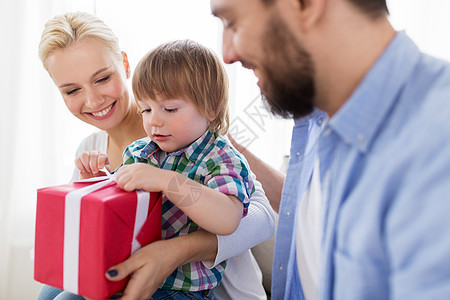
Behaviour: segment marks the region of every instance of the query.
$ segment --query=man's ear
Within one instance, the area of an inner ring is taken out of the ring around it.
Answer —
[[[290,9],[296,14],[298,19],[302,24],[302,28],[305,30],[312,28],[322,17],[324,13],[327,0],[288,0],[290,3]]]
[[[129,79],[131,75],[131,72],[129,63],[128,58],[126,52],[122,51],[122,54],[123,64],[125,68],[126,74],[127,79]]]

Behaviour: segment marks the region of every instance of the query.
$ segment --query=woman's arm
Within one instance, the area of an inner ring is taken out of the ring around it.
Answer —
[[[213,255],[214,259],[210,260],[206,258],[202,259],[204,264],[209,268],[211,268],[225,260],[229,259],[244,252],[260,243],[269,239],[273,236],[275,229],[275,217],[274,212],[262,188],[261,183],[257,181],[255,176],[252,172],[251,174],[255,187],[255,191],[251,198],[251,203],[249,206],[247,216],[242,219],[238,227],[234,233],[230,235],[217,235],[217,240],[218,244],[217,249],[217,254]]]
[[[261,183],[264,190],[274,210],[277,212],[279,211],[279,207],[281,200],[281,195],[284,182],[285,178],[285,174],[282,173],[263,161],[251,152],[246,148],[239,144],[228,134],[228,137],[235,148],[246,158],[251,170],[256,174],[256,176]]]
[[[133,274],[125,289],[124,294],[121,298],[123,300],[132,300],[149,299],[167,277],[179,266],[189,262],[205,260],[213,260],[217,252],[217,239],[215,235],[203,230],[200,230],[184,236],[180,236],[166,240],[156,241],[140,249],[123,262],[110,268],[106,274],[107,279],[114,281],[119,281],[131,274]]]

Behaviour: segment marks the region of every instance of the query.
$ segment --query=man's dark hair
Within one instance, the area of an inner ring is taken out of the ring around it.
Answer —
[[[373,18],[377,18],[383,15],[388,13],[388,9],[387,7],[386,0],[347,0],[362,11],[368,15]],[[277,0],[260,0],[266,5],[268,5],[272,4]],[[303,4],[304,0],[298,0],[299,2]]]
[[[388,13],[388,9],[387,7],[386,0],[347,0],[349,1],[354,5],[370,16],[374,18],[380,17],[380,16]]]

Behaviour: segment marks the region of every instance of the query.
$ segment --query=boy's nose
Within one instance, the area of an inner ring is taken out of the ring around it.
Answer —
[[[158,113],[152,112],[152,114],[150,120],[150,125],[153,126],[162,126],[163,122],[162,118],[160,117]]]

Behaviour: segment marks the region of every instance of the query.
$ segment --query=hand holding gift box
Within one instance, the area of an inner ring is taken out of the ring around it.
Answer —
[[[161,206],[160,193],[150,193],[142,191],[130,192],[124,191],[117,186],[114,180],[109,179],[97,182],[103,178],[97,177],[90,181],[86,181],[46,188],[38,190],[36,221],[35,254],[35,280],[74,293],[95,299],[106,299],[124,288],[127,281],[113,282],[106,279],[105,272],[112,266],[123,261],[139,248],[161,238]]]

